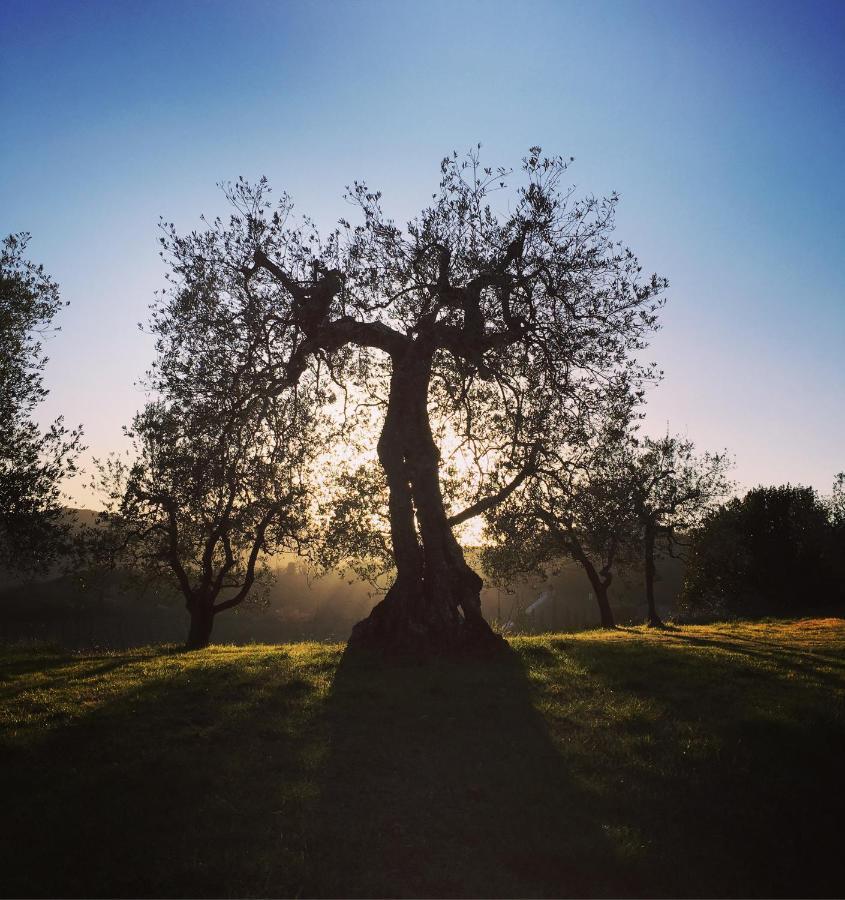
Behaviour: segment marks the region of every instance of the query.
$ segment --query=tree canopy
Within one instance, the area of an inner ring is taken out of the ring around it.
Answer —
[[[114,455],[99,463],[95,484],[106,506],[93,540],[96,557],[153,577],[170,579],[182,594],[192,623],[186,645],[193,650],[208,644],[215,616],[246,601],[270,557],[282,551],[296,551],[307,538],[312,502],[307,489],[312,485],[311,468],[329,432],[320,428],[322,406],[330,400],[312,373],[303,374],[293,388],[281,392],[270,388],[243,363],[258,351],[254,334],[248,346],[229,316],[228,295],[209,279],[200,290],[176,280],[155,306],[150,327],[156,338],[157,356],[144,384],[153,397],[134,419],[127,432],[134,446],[126,458]],[[173,323],[188,309],[194,327],[188,335]],[[225,329],[231,325],[231,340],[226,340]]]
[[[32,415],[48,393],[43,378],[47,359],[43,347],[43,338],[56,329],[52,322],[63,305],[58,286],[43,269],[24,256],[30,236],[24,233],[5,237],[0,252],[0,424],[0,565],[15,570],[43,570],[65,547],[70,525],[62,503],[61,481],[74,472],[81,441],[81,429],[69,430],[59,417],[43,432]]]
[[[812,488],[792,485],[753,488],[743,498],[735,497],[708,515],[694,535],[681,597],[682,608],[691,613],[709,615],[731,615],[792,614],[824,608],[843,600],[842,584],[837,576],[841,569],[841,542],[837,548],[837,531],[828,509]]]
[[[296,218],[289,196],[273,202],[266,179],[253,186],[241,180],[225,188],[235,212],[184,236],[166,222],[162,242],[173,288],[154,313],[154,327],[168,348],[162,364],[176,379],[203,382],[222,351],[252,404],[297,389],[303,377],[326,378],[378,406],[381,418],[377,452],[387,486],[391,544],[397,577],[384,599],[355,630],[352,640],[403,651],[492,646],[497,642],[480,612],[480,579],[467,563],[452,530],[455,524],[494,507],[530,474],[550,424],[574,427],[607,391],[638,391],[646,371],[633,360],[654,327],[665,279],[643,276],[634,254],[612,238],[617,197],[577,199],[563,180],[570,161],[531,150],[518,173],[482,166],[477,152],[445,159],[431,204],[402,228],[384,213],[380,193],[356,182],[345,197],[358,215],[354,224],[344,219],[325,237],[309,218]],[[466,509],[446,509],[438,440],[444,422],[472,456]],[[212,376],[204,392],[210,401],[221,389]],[[326,449],[341,456],[342,442]]]
[[[654,600],[654,582],[656,574],[656,557],[660,549],[669,550],[701,522],[729,492],[730,486],[726,473],[730,463],[726,453],[707,453],[696,455],[693,443],[687,439],[667,434],[659,439],[647,438],[637,446],[630,469],[633,505],[639,529],[645,573],[645,583],[649,625],[662,625]]]

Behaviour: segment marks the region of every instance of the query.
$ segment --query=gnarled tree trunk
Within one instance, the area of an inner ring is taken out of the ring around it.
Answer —
[[[448,522],[439,482],[439,453],[432,434],[428,412],[428,396],[433,350],[416,341],[394,357],[387,413],[377,449],[388,483],[391,532],[397,570],[396,579],[383,600],[353,630],[349,643],[405,654],[494,652],[506,646],[504,640],[494,633],[482,616],[480,597],[482,580],[469,566]]]

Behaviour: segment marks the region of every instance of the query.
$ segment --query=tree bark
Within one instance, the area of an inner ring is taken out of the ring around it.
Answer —
[[[655,562],[655,527],[650,523],[646,525],[644,537],[645,567],[645,580],[648,609],[648,625],[654,627],[663,627],[664,624],[657,612],[654,596]]]
[[[589,558],[578,543],[570,535],[570,541],[576,557],[584,569],[587,575],[595,594],[600,614],[601,627],[607,629],[616,629],[615,621],[608,597],[608,592],[612,576],[608,575],[602,578]]]
[[[602,628],[616,628],[616,621],[613,617],[613,611],[610,607],[610,601],[606,598],[613,576],[608,567],[602,570],[602,576],[597,572],[592,560],[587,555],[571,525],[567,530],[565,538],[569,546],[569,551],[586,572],[596,596],[596,602],[599,606],[599,614]]]
[[[195,597],[188,603],[188,609],[190,616],[190,622],[189,631],[185,647],[186,650],[196,650],[205,648],[209,644],[213,626],[214,612],[211,604],[205,602],[200,598]]]
[[[596,598],[600,613],[601,627],[605,629],[615,629],[616,624],[608,598],[608,593],[607,586],[600,583],[598,587],[594,586],[596,593]]]
[[[388,484],[391,533],[397,571],[396,579],[383,600],[353,630],[349,644],[369,646],[395,654],[489,653],[506,647],[504,639],[494,633],[482,616],[480,597],[482,579],[469,567],[448,522],[439,481],[439,452],[431,431],[428,410],[428,396],[433,350],[416,341],[394,357],[387,411],[377,450]]]

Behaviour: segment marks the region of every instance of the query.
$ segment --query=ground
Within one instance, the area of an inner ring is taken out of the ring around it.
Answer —
[[[554,635],[517,639],[509,662],[400,665],[349,657],[340,645],[218,646],[189,655],[167,647],[75,654],[48,648],[7,647],[2,650],[0,787],[4,809],[0,848],[3,896],[819,896],[845,895],[841,862],[842,800],[845,795],[845,621],[827,619]]]

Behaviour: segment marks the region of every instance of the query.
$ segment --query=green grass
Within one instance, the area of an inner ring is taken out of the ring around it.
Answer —
[[[845,622],[833,619],[555,635],[516,639],[510,662],[391,665],[344,656],[341,645],[219,646],[191,655],[160,647],[125,652],[73,654],[48,648],[8,647],[2,650],[0,697],[2,820],[0,843],[0,890],[4,896],[564,896],[568,895],[843,896],[845,881],[840,861],[845,770]]]

